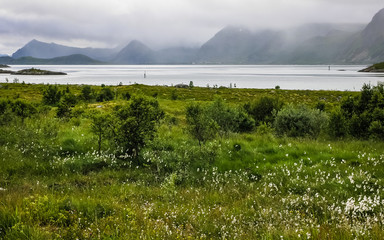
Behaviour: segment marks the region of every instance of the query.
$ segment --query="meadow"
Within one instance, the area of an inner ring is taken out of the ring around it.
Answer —
[[[0,86],[0,239],[383,239],[384,203],[384,102],[382,87],[366,86],[361,92],[309,91],[270,89],[202,88],[194,87],[182,88],[138,85],[120,86],[56,86],[5,83]]]

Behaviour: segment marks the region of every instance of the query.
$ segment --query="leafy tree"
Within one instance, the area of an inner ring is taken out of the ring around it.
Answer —
[[[243,110],[239,110],[226,104],[222,98],[217,97],[213,103],[207,107],[207,114],[210,118],[216,122],[219,128],[219,132],[221,136],[230,132],[243,132],[252,130],[254,126],[254,122]]]
[[[114,94],[110,87],[103,87],[100,92],[96,98],[96,101],[99,102],[110,101],[114,99]]]
[[[382,123],[383,122],[377,121],[373,121],[370,126],[369,128],[370,136],[372,139],[383,140],[384,140],[384,127]]]
[[[121,106],[115,109],[115,114],[116,118],[114,132],[114,138],[115,142],[120,149],[122,153],[134,158],[138,156],[141,150],[149,141],[153,139],[157,130],[157,126],[162,118],[164,117],[164,113],[160,108],[158,102],[154,99],[149,99],[143,96],[134,96],[127,105]]]
[[[14,116],[14,114],[10,106],[11,102],[9,100],[1,99],[0,102],[0,126],[7,125],[11,122]]]
[[[24,121],[24,119],[31,116],[37,112],[36,108],[31,104],[26,102],[27,101],[19,100],[14,101],[16,102],[11,103],[11,108],[15,115],[21,118],[22,120],[23,123]]]
[[[248,113],[254,119],[256,123],[256,125],[258,125],[264,122],[268,123],[272,123],[274,122],[275,114],[282,108],[283,104],[282,102],[277,99],[265,96],[251,103],[246,104],[245,103],[244,108]]]
[[[64,95],[58,105],[57,113],[57,117],[63,118],[67,118],[71,116],[71,112],[73,107],[77,104],[77,97],[70,92],[65,94]]]
[[[100,113],[95,113],[91,115],[92,124],[91,122],[91,131],[97,136],[98,140],[98,154],[101,155],[101,151],[102,143],[103,139],[108,136],[108,131],[110,127],[110,120],[109,115]]]
[[[86,85],[82,87],[81,91],[80,98],[85,101],[91,101],[93,98],[93,91],[91,87],[92,86]]]
[[[43,103],[49,105],[57,105],[59,102],[61,98],[61,93],[56,85],[48,85],[48,87],[43,90]]]
[[[348,132],[348,125],[347,120],[345,117],[345,116],[340,108],[335,108],[330,114],[329,125],[328,127],[329,135],[334,138],[342,138],[347,136]]]
[[[216,136],[218,127],[217,123],[212,119],[208,116],[206,108],[196,103],[191,103],[193,104],[188,105],[186,109],[186,118],[188,126],[187,127],[188,132],[196,139],[198,140],[200,147],[208,140],[212,139]]]

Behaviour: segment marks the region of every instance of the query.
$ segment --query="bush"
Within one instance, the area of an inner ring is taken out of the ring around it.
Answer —
[[[347,136],[348,132],[348,125],[347,120],[344,115],[340,108],[336,108],[338,109],[333,110],[330,115],[328,131],[329,135],[333,138],[342,138]]]
[[[380,140],[384,140],[384,127],[380,121],[373,121],[370,126],[369,130],[370,136],[373,139]]]
[[[207,112],[207,108],[196,103],[191,103],[193,104],[188,105],[186,109],[187,131],[198,141],[200,146],[208,140],[215,138],[219,127],[215,121],[208,116]]]
[[[121,153],[129,158],[136,158],[139,154],[141,150],[149,141],[153,139],[157,129],[156,128],[160,121],[164,117],[164,113],[160,108],[158,103],[155,99],[151,99],[141,96],[135,96],[130,101],[128,105],[121,106],[115,109],[115,119],[113,119],[114,123],[114,139],[117,146],[121,151]]]
[[[219,128],[219,132],[221,136],[230,132],[245,132],[253,130],[255,124],[253,119],[242,109],[238,109],[231,107],[225,103],[222,98],[216,98],[214,102],[206,108],[207,114],[210,118],[216,122]]]
[[[91,87],[92,86],[86,85],[84,86],[83,86],[81,90],[80,99],[84,100],[85,101],[91,101],[94,97],[93,91]]]
[[[56,85],[49,85],[48,87],[44,89],[43,94],[43,103],[49,105],[57,105],[59,102],[61,98],[61,93]]]
[[[259,125],[264,122],[268,123],[272,123],[274,122],[275,114],[282,108],[283,104],[283,103],[276,99],[269,97],[263,97],[258,100],[248,104],[244,105],[244,108],[248,113],[254,119],[256,123],[256,125]]]
[[[76,104],[77,103],[77,99],[76,96],[69,92],[70,93],[65,93],[60,102],[58,105],[57,113],[57,117],[63,118],[67,118],[71,117],[71,113],[72,109]]]
[[[315,109],[310,109],[303,105],[296,106],[288,105],[279,112],[276,117],[275,122],[275,127],[277,134],[281,136],[285,135],[289,137],[308,137],[317,138],[320,133],[328,123],[328,119],[327,115],[319,110]]]
[[[96,98],[96,101],[99,102],[110,101],[114,99],[114,94],[112,90],[110,89],[112,88],[107,87],[103,87],[100,92]]]

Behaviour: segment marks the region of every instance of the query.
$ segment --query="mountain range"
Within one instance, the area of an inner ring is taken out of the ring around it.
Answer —
[[[279,31],[275,30],[252,31],[246,28],[231,26],[225,27],[200,47],[195,48],[177,47],[169,48],[156,51],[137,40],[132,41],[122,49],[114,48],[82,48],[70,47],[52,43],[46,43],[33,40],[17,51],[10,57],[0,57],[0,63],[7,64],[367,64],[384,61],[384,8],[376,14],[368,25],[360,24],[308,24],[292,29]]]

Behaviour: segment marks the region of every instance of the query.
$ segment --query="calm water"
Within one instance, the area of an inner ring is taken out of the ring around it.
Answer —
[[[340,90],[349,90],[356,91],[360,90],[364,83],[370,83],[376,85],[378,81],[384,81],[384,73],[379,74],[373,73],[358,73],[357,71],[367,66],[331,66],[330,70],[325,66],[301,65],[246,65],[242,66],[236,65],[152,65],[148,66],[142,65],[100,65],[95,66],[69,65],[27,66],[13,65],[10,70],[19,70],[32,67],[48,70],[65,72],[69,75],[63,76],[19,76],[0,74],[0,82],[5,82],[7,77],[11,83],[17,77],[20,82],[31,83],[70,84],[115,85],[121,83],[125,85],[136,83],[150,85],[175,85],[181,83],[187,84],[191,81],[197,86],[223,86],[228,87],[231,85],[240,88],[273,88],[278,85],[283,89]]]

